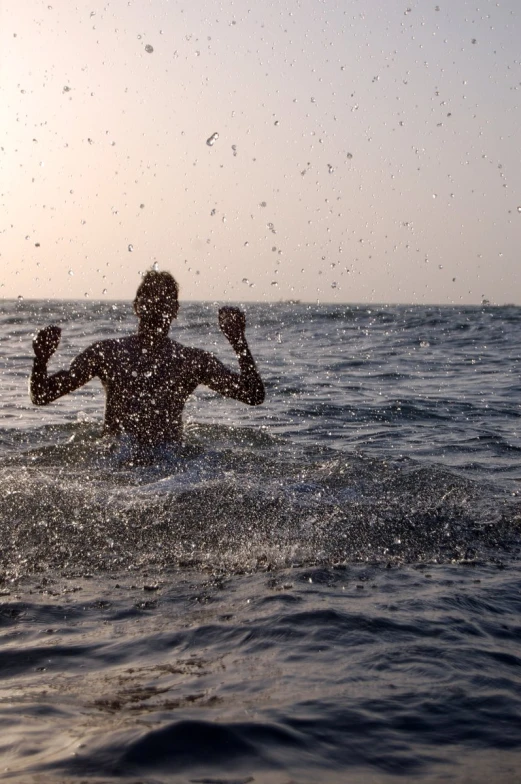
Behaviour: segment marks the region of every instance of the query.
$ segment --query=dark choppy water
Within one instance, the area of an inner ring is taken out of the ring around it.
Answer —
[[[248,306],[250,344],[267,383],[267,403],[254,410],[201,390],[186,411],[186,444],[138,465],[128,447],[98,441],[104,400],[95,382],[47,408],[32,408],[27,397],[31,331],[48,323],[61,323],[64,335],[54,369],[96,339],[132,330],[130,307],[123,304],[6,302],[1,304],[0,553],[0,776],[7,781],[55,783],[296,782],[518,782],[521,768],[521,461],[521,308],[356,307],[291,305]],[[210,348],[231,364],[234,357],[216,327],[216,305],[185,305],[175,331],[179,341]]]

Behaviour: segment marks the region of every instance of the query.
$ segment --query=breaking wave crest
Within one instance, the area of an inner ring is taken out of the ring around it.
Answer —
[[[0,479],[3,489],[0,510],[4,538],[0,566],[9,579],[50,570],[71,574],[141,569],[160,570],[195,566],[236,572],[305,564],[336,564],[350,561],[407,562],[499,559],[520,549],[521,505],[445,468],[406,460],[386,461],[359,453],[299,446],[254,429],[199,425],[188,428],[186,445],[163,453],[139,454],[129,444],[95,440],[93,430],[83,424],[39,433],[39,443],[21,445],[0,463]]]

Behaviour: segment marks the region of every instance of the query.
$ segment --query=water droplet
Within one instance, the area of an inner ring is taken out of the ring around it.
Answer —
[[[249,246],[249,242],[247,241],[244,242],[244,247],[245,247]]]
[[[518,206],[517,208],[517,212],[520,213],[521,213],[521,206]]]
[[[332,282],[331,284],[331,288],[336,289],[338,285],[337,282]]]
[[[148,44],[145,47],[145,51],[148,53],[153,53],[154,50],[152,45]]]
[[[334,169],[332,165],[328,163],[327,165],[328,167],[328,173],[330,174],[334,172]]]
[[[107,294],[107,290],[106,288],[102,290],[102,294],[105,294],[103,295]]]
[[[245,284],[249,284],[250,281],[246,278],[243,278],[242,281]]]
[[[134,248],[132,244],[129,244],[128,246],[128,250],[129,252],[133,252]]]
[[[348,160],[349,159],[352,159],[353,157],[352,153],[348,152],[346,156]]]
[[[69,276],[73,276],[74,274],[73,270],[71,269],[69,269],[68,274]]]
[[[71,90],[70,86],[66,85],[63,88],[63,92],[69,92]]]
[[[152,269],[157,272],[158,270],[159,272],[159,265],[157,261],[154,261],[153,266],[152,264]]]
[[[438,265],[438,267],[440,270],[443,269],[443,265],[439,264],[441,265]]]
[[[279,120],[275,120],[274,122],[274,126],[278,126],[279,124]]]
[[[215,132],[206,140],[206,144],[209,146],[213,146],[216,141],[218,140],[219,136],[220,135],[216,132]]]
[[[437,194],[432,194],[432,198],[435,199],[437,198]]]
[[[19,300],[17,301],[23,301],[23,297],[22,295],[18,295],[17,299]]]

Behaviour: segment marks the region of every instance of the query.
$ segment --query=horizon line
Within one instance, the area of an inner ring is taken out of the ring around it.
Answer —
[[[199,304],[210,303],[214,304],[231,303],[243,305],[302,305],[350,307],[444,307],[521,307],[521,303],[509,302],[499,303],[485,299],[480,302],[458,303],[422,302],[390,302],[352,301],[344,302],[320,300],[308,300],[293,298],[266,301],[260,300],[198,299],[183,298],[179,302],[190,304]],[[111,299],[52,297],[44,297],[40,298],[19,296],[15,297],[6,297],[0,296],[0,301],[12,303],[33,302],[63,303],[132,304],[134,298],[126,299],[121,298]]]

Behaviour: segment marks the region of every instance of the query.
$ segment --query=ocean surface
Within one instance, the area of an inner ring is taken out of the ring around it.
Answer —
[[[189,784],[263,784],[434,782],[520,782],[521,774],[521,307],[332,306],[288,303],[246,305],[249,342],[267,386],[266,402],[256,409],[225,400],[201,387],[186,408],[184,445],[140,458],[130,446],[102,440],[103,394],[98,381],[45,408],[32,407],[27,392],[33,331],[50,323],[61,324],[64,338],[49,368],[67,367],[72,357],[95,340],[131,333],[136,322],[127,303],[3,301],[0,305],[0,780],[20,784]],[[237,362],[217,326],[217,303],[183,304],[171,337],[213,351],[231,367]]]

